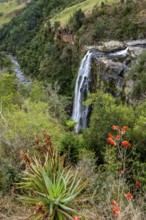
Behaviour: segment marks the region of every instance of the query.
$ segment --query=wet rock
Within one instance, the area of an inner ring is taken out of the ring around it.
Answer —
[[[138,46],[136,47],[129,46],[131,47],[128,47],[129,55],[130,53],[131,58],[135,58],[139,56],[145,49],[146,51],[146,48]]]
[[[101,58],[99,58],[98,62],[101,66],[101,72],[103,72],[109,76],[110,77],[116,78],[118,76],[123,76],[123,73],[127,70],[127,66],[123,63],[117,62],[115,62],[110,59],[103,57]]]
[[[124,74],[127,70],[128,67],[124,63],[112,60],[106,57],[100,57],[96,62],[98,67],[96,71],[97,77],[101,79],[106,84],[108,84],[108,91],[110,87],[110,89],[111,93],[116,95],[117,91],[117,89],[122,88],[124,81],[123,82]],[[114,89],[117,88],[116,90]],[[111,90],[113,89],[114,91]]]
[[[134,82],[134,81],[130,79],[131,80],[127,80],[126,83],[126,85],[124,90],[126,97],[126,98],[128,102],[131,94]]]

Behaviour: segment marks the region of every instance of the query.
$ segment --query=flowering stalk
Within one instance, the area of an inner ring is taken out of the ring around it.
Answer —
[[[125,175],[127,169],[126,166],[126,161],[130,154],[128,154],[128,149],[131,148],[131,143],[123,138],[123,137],[128,129],[128,126],[124,126],[123,128],[119,128],[121,127],[117,125],[113,125],[112,128],[115,132],[116,130],[117,135],[115,137],[113,134],[109,133],[108,134],[107,142],[111,144],[112,146],[117,148],[117,157],[120,163],[120,167],[121,166],[118,172],[118,184],[117,195],[117,199],[118,203],[114,201],[113,199],[111,203],[113,206],[113,214],[115,217],[120,213],[123,201],[124,190],[125,180],[126,180]],[[128,198],[127,196],[131,197],[132,199],[132,194],[128,193],[124,195],[126,196],[124,197]],[[119,207],[118,205],[119,203]]]

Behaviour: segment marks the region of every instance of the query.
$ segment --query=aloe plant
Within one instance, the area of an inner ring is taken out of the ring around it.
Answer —
[[[78,171],[73,168],[69,167],[65,168],[64,165],[64,157],[60,157],[59,152],[58,154],[57,148],[53,148],[52,145],[50,136],[46,133],[44,133],[45,148],[40,146],[38,138],[36,138],[36,146],[40,154],[29,157],[27,153],[21,152],[21,157],[26,165],[27,167],[23,181],[19,183],[19,187],[26,189],[31,192],[31,196],[22,196],[21,200],[35,207],[35,211],[33,216],[35,220],[40,219],[58,220],[62,220],[75,219],[72,217],[76,214],[76,210],[73,207],[77,197],[80,197],[80,193],[85,187],[87,183],[86,181],[83,182],[80,176]]]

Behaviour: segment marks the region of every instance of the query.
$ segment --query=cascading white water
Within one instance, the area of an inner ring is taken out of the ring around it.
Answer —
[[[74,100],[73,109],[72,119],[77,123],[75,126],[75,132],[78,133],[80,129],[84,129],[87,128],[88,123],[89,107],[90,106],[84,106],[83,102],[87,99],[87,96],[90,91],[91,83],[91,62],[92,56],[94,59],[95,57],[97,61],[99,57],[106,57],[107,59],[111,59],[115,57],[124,57],[128,56],[129,50],[129,46],[128,46],[124,49],[120,49],[116,51],[110,52],[104,52],[96,50],[94,50],[94,46],[92,51],[90,50],[87,52],[81,62],[80,67],[78,72],[78,76],[76,81],[75,90]]]
[[[82,60],[81,63],[78,73],[78,76],[76,82],[75,89],[75,93],[73,109],[72,119],[77,123],[75,126],[75,132],[78,133],[80,129],[80,128],[85,129],[87,126],[87,122],[89,110],[89,106],[85,106],[83,105],[83,101],[85,101],[89,92],[91,83],[91,66],[92,52],[90,51],[88,51]]]

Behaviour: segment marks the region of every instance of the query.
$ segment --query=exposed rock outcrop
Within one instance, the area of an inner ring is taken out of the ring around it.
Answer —
[[[141,39],[137,40],[127,41],[122,42],[118,41],[114,41],[102,42],[97,45],[89,45],[91,46],[85,45],[84,48],[86,50],[91,50],[93,49],[98,50],[105,53],[115,52],[121,50],[123,50],[127,48],[131,53],[136,54],[136,56],[140,54],[146,46],[146,39]]]
[[[106,42],[101,45],[95,46],[86,46],[86,49],[90,49],[90,50],[94,51],[94,66],[93,70],[94,78],[94,84],[96,84],[96,88],[102,89],[111,93],[115,96],[119,96],[121,92],[122,91],[128,102],[129,98],[128,95],[132,89],[133,85],[134,82],[131,80],[128,82],[125,81],[124,76],[130,68],[140,54],[145,50],[146,50],[146,40],[144,39],[145,40],[140,40],[124,42],[114,41]]]

